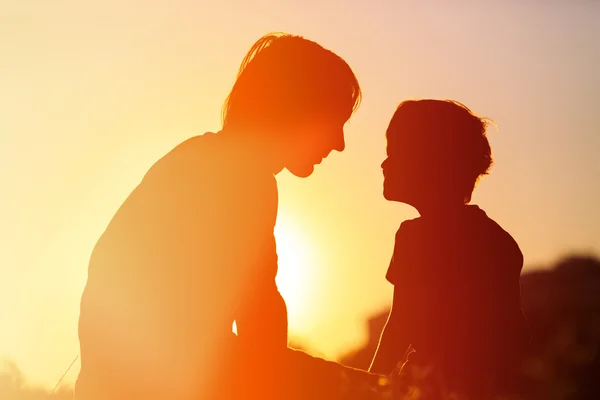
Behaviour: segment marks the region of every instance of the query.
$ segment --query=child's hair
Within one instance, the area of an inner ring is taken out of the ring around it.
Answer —
[[[388,146],[394,142],[393,136],[401,136],[403,145],[408,145],[417,151],[419,157],[427,157],[427,162],[450,179],[448,183],[453,185],[464,197],[465,202],[469,202],[475,186],[481,176],[488,174],[493,163],[490,145],[486,135],[486,130],[490,123],[495,124],[491,119],[478,117],[466,106],[454,100],[442,100],[424,99],[403,101],[398,107],[389,125],[387,134],[388,140]]]
[[[320,113],[331,113],[347,117],[358,108],[361,98],[361,91],[358,81],[348,64],[340,57],[316,43],[299,36],[280,33],[271,33],[262,37],[254,44],[245,57],[241,65],[234,85],[222,109],[223,128],[236,128],[258,130],[277,128],[296,123]]]

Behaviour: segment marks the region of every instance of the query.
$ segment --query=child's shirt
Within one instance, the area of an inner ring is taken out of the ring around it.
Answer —
[[[393,257],[386,277],[394,286],[394,312],[404,337],[415,349],[421,360],[434,361],[452,370],[467,365],[479,368],[493,368],[513,361],[528,339],[525,319],[520,306],[520,274],[523,264],[523,256],[515,240],[476,205],[467,205],[458,209],[450,215],[431,217],[421,217],[402,223],[396,235]]]

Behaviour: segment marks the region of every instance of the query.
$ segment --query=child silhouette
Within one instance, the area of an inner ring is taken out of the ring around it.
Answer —
[[[394,286],[392,309],[370,369],[372,372],[388,374],[404,359],[408,348],[415,349],[413,364],[431,366],[444,378],[446,386],[475,397],[492,385],[500,386],[518,360],[528,340],[525,318],[520,308],[520,274],[523,264],[523,256],[515,240],[477,206],[469,204],[477,180],[488,172],[492,163],[490,146],[485,133],[489,121],[475,116],[465,105],[449,100],[412,100],[401,103],[394,114],[387,130],[387,157],[382,166],[384,177],[384,196],[387,200],[401,202],[415,207],[421,217],[403,222],[396,234],[394,252],[386,277]]]

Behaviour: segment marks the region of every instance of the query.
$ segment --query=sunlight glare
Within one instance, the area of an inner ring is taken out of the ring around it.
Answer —
[[[311,252],[310,245],[296,224],[284,214],[280,214],[275,229],[275,235],[277,244],[278,264],[278,272],[276,280],[279,290],[287,303],[290,332],[297,334],[305,330],[310,323],[309,317],[310,313],[311,293],[310,281],[311,273]]]

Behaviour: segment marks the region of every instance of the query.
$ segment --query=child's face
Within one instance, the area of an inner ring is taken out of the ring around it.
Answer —
[[[387,149],[387,157],[381,165],[384,177],[383,188],[383,193],[386,200],[403,202],[412,205],[415,196],[418,191],[418,179],[410,173],[415,173],[415,166],[410,163],[409,159],[401,148],[393,147],[388,144]]]
[[[381,165],[384,177],[383,191],[384,197],[388,200],[402,202],[417,207],[429,198],[436,179],[436,172],[433,163],[426,150],[427,145],[416,139],[409,129],[395,129],[393,133],[388,129],[387,136],[387,157]]]

